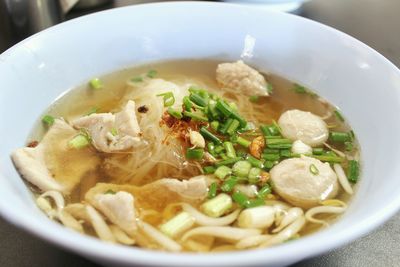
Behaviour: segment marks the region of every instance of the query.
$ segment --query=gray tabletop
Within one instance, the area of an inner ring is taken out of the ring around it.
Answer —
[[[313,0],[304,5],[301,15],[331,26],[347,33],[366,43],[381,53],[398,66],[400,66],[400,36],[398,32],[400,25],[400,0]],[[295,267],[306,266],[400,266],[400,212],[398,214],[378,229],[366,236],[346,246],[323,255],[297,263]],[[11,266],[98,266],[97,264],[53,246],[10,225],[0,218],[0,266],[6,267]],[[147,1],[117,0],[113,5],[118,6],[131,4],[135,2],[145,2]]]

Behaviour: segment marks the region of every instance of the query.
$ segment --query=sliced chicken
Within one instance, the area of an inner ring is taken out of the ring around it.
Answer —
[[[93,199],[95,199],[95,195],[104,193],[110,190],[115,192],[124,191],[131,193],[135,197],[135,201],[142,209],[153,209],[161,211],[169,204],[177,202],[184,201],[191,203],[197,203],[206,198],[208,187],[206,176],[198,176],[190,179],[181,181],[177,179],[165,178],[143,186],[123,185],[99,183],[88,191],[85,197],[91,204]]]
[[[287,159],[282,161],[271,169],[270,173],[274,191],[284,199],[293,205],[304,208],[309,208],[318,205],[321,201],[335,197],[338,191],[338,183],[337,176],[328,163],[323,163],[316,159],[304,156],[300,158],[295,158]]]
[[[255,95],[260,96],[268,96],[267,83],[264,77],[257,71],[244,63],[244,62],[240,60],[233,63],[222,63],[217,66],[216,75],[216,79],[219,84],[223,87],[234,89],[238,90],[238,93],[242,93],[249,96]]]
[[[100,151],[110,153],[129,149],[140,144],[141,144],[140,129],[136,116],[135,106],[135,102],[130,100],[126,105],[123,110],[115,114],[109,113],[104,113],[92,114],[88,116],[82,117],[73,121],[72,124],[75,128],[80,129],[82,128],[88,131],[92,140],[93,145]]]
[[[282,131],[283,136],[294,141],[299,140],[308,145],[314,147],[323,144],[327,140],[329,136],[329,132],[328,128],[326,124],[320,117],[315,115],[310,112],[300,111],[302,110],[293,109],[285,112],[279,117],[278,123]]]
[[[33,148],[29,147],[20,148],[14,151],[11,156],[16,167],[22,176],[31,183],[43,191],[54,190],[66,193],[70,192],[80,181],[83,177],[91,171],[95,170],[99,163],[99,159],[94,152],[90,148],[76,149],[72,149],[68,146],[68,142],[79,132],[62,120],[56,119],[54,123],[45,135],[39,145]]]
[[[124,191],[120,191],[115,193],[102,193],[94,195],[94,197],[89,199],[90,204],[92,205],[100,211],[113,223],[117,225],[128,234],[132,236],[134,235],[137,228],[136,221],[134,205],[134,197],[129,193]]]

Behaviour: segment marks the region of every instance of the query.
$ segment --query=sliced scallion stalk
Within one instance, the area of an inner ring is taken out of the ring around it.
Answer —
[[[209,200],[204,203],[201,207],[205,214],[206,214],[211,217],[219,217],[223,215],[225,213],[232,208],[232,200],[230,196],[226,194],[222,193],[221,193],[214,198]]]
[[[209,188],[208,191],[208,198],[211,199],[215,197],[217,193],[217,184],[218,183],[215,182],[211,183]]]
[[[192,227],[195,223],[195,219],[188,213],[184,211],[183,211],[160,226],[160,230],[165,234],[170,237],[173,238]]]
[[[201,126],[199,133],[200,131],[200,133],[204,138],[213,142],[216,144],[222,144],[222,141],[215,135],[206,129],[207,128],[203,126],[202,128]]]
[[[103,88],[103,84],[101,80],[98,78],[93,78],[89,83],[91,88],[95,90],[97,90]]]
[[[356,183],[358,181],[359,175],[359,165],[358,161],[354,160],[350,160],[348,164],[348,168],[347,175],[349,181],[353,183]]]
[[[199,160],[203,158],[204,153],[204,149],[200,148],[192,148],[194,149],[188,148],[186,152],[186,158],[188,159]]]
[[[53,116],[49,115],[45,115],[44,117],[43,115],[42,121],[46,126],[50,126],[54,124],[55,118]]]
[[[235,158],[236,156],[236,152],[234,148],[232,143],[227,141],[228,142],[224,142],[223,144],[226,151],[227,156],[230,158]]]
[[[214,175],[218,178],[222,180],[226,178],[226,177],[232,173],[232,169],[226,166],[222,165],[223,166],[220,166],[215,170]]]
[[[78,134],[72,139],[68,142],[69,147],[76,149],[80,149],[85,147],[89,145],[90,143],[87,137],[88,136],[86,136],[82,134]]]
[[[235,176],[242,177],[247,177],[251,168],[251,163],[247,161],[242,160],[235,163],[232,168],[232,171]]]

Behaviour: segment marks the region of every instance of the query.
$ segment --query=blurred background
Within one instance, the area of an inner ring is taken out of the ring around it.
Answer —
[[[296,14],[328,25],[344,32],[360,40],[378,51],[399,67],[400,63],[400,36],[399,32],[400,24],[400,0],[250,0],[246,1],[234,0],[216,1],[217,2],[228,2],[245,5],[251,5],[257,8],[272,9]],[[122,0],[0,0],[0,53],[19,41],[46,28],[64,21],[95,12],[112,8],[136,4],[167,1]],[[344,247],[318,257],[298,263],[292,266],[396,266],[400,266],[400,213],[371,234]],[[80,257],[57,248],[25,233],[8,224],[0,218],[0,266],[98,266]]]

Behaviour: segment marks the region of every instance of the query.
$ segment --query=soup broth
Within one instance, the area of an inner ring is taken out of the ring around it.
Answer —
[[[24,178],[28,180],[41,208],[52,218],[75,230],[112,242],[152,249],[176,251],[212,252],[267,247],[310,234],[332,223],[345,211],[359,174],[359,147],[352,130],[337,108],[307,88],[274,74],[254,73],[244,67],[243,71],[248,73],[247,79],[259,74],[265,82],[265,93],[258,95],[227,86],[216,77],[216,68],[224,70],[219,61],[207,60],[183,60],[157,63],[126,69],[93,80],[68,92],[48,108],[45,113],[48,121],[44,120],[35,125],[29,139],[30,149],[50,151],[40,158],[42,176],[50,176],[59,187],[53,188],[49,182],[44,182],[23,168],[17,154],[13,155],[14,162]],[[127,129],[134,124],[118,126],[118,120],[125,122],[133,115],[141,131],[129,135]],[[58,124],[65,124],[71,134],[55,133],[49,138],[50,132]],[[108,120],[115,120],[105,137],[100,134],[107,126]],[[133,103],[134,113],[122,114]],[[299,184],[297,177],[304,177],[308,185]],[[298,124],[296,118],[316,120]],[[65,201],[64,210],[56,202]],[[105,223],[105,227],[99,227],[99,220]],[[314,139],[307,144],[310,134]],[[37,164],[37,159],[26,164]],[[120,147],[130,143],[126,150]]]

